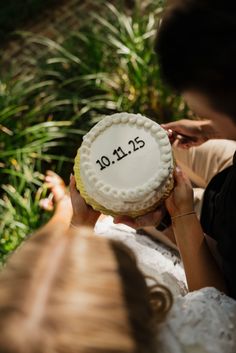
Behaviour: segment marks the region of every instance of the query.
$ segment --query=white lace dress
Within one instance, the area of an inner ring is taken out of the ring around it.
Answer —
[[[186,281],[182,263],[178,255],[171,251],[166,247],[153,241],[144,235],[139,235],[132,229],[123,225],[114,225],[111,217],[107,217],[96,225],[96,233],[104,236],[122,241],[133,250],[136,255],[139,266],[145,274],[154,277],[160,282],[168,286],[171,290],[174,296],[174,304],[166,320],[158,329],[157,342],[158,352],[165,353],[236,353],[236,301],[221,293],[217,290],[213,288],[207,288],[189,293],[187,292]]]

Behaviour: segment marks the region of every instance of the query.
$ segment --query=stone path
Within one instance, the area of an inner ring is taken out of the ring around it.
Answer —
[[[58,42],[63,42],[64,34],[73,30],[78,30],[82,21],[86,21],[85,14],[92,10],[102,10],[102,1],[98,0],[61,0],[58,4],[49,10],[43,11],[42,15],[39,15],[36,20],[32,21],[21,28],[22,31],[26,31],[45,36]],[[7,42],[3,48],[0,47],[0,62],[1,68],[8,72],[11,66],[15,67],[14,72],[16,76],[23,70],[25,71],[30,70],[28,58],[40,57],[44,53],[41,47],[39,52],[39,47],[35,45],[30,45],[26,43],[26,41],[18,37],[13,38]],[[143,4],[147,0],[122,0],[126,8],[131,11],[135,5],[135,1],[142,1]],[[121,0],[107,0],[108,3],[121,4]]]
[[[38,35],[42,35],[59,42],[63,41],[63,34],[64,34],[72,30],[78,30],[87,7],[88,10],[94,7],[94,1],[90,0],[85,1],[81,0],[62,0],[59,5],[51,9],[43,12],[34,23],[32,22],[20,29],[34,33]],[[27,65],[26,60],[27,56],[30,57],[40,56],[43,52],[38,50],[38,46],[30,45],[20,38],[13,38],[4,46],[6,47],[0,49],[1,61],[1,66],[7,71],[12,63],[20,71]],[[83,11],[83,16],[80,15]]]

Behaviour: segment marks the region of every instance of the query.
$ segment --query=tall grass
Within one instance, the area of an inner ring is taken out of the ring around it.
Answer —
[[[30,77],[25,78],[17,81],[1,82],[0,87],[0,175],[1,179],[0,190],[0,262],[4,260],[6,255],[17,247],[25,237],[47,220],[47,216],[40,211],[38,201],[47,194],[43,184],[43,173],[49,167],[55,169],[59,172],[65,164],[73,161],[71,153],[64,154],[60,152],[73,145],[79,142],[85,130],[74,129],[72,121],[56,121],[51,113],[53,106],[55,115],[58,107],[63,107],[62,103],[45,96],[43,91],[51,82],[43,81],[36,85]]]
[[[145,7],[139,3],[129,16],[125,11],[119,10],[109,2],[104,2],[102,14],[92,12],[86,18],[86,22],[81,28],[79,32],[71,32],[64,40],[61,45],[47,38],[23,33],[28,41],[48,49],[48,54],[37,62],[37,71],[42,80],[48,80],[54,83],[46,88],[49,95],[56,91],[56,98],[60,101],[67,101],[67,110],[62,112],[71,120],[78,122],[82,118],[94,122],[93,119],[102,114],[107,114],[118,111],[140,112],[160,122],[172,120],[178,117],[186,116],[187,112],[186,108],[182,101],[171,93],[163,84],[160,78],[159,66],[153,48],[154,41],[164,2],[155,0],[155,5],[151,2],[147,2]]]
[[[82,135],[92,127],[103,115],[121,111],[141,113],[161,123],[183,117],[188,113],[182,101],[174,96],[161,82],[159,68],[153,48],[153,43],[163,7],[163,0],[137,2],[132,11],[127,12],[122,6],[118,8],[106,1],[99,1],[101,11],[81,14],[81,18],[86,17],[86,21],[77,32],[71,32],[59,43],[48,38],[28,33],[20,33],[24,38],[38,48],[39,53],[43,47],[43,56],[36,58],[28,58],[33,74],[22,74],[15,79],[8,79],[0,81],[0,173],[1,181],[0,192],[1,196],[0,207],[0,258],[16,248],[25,237],[45,221],[45,215],[39,210],[38,201],[46,192],[42,185],[44,172],[48,167],[67,177],[72,167],[73,157],[77,148],[80,144]]]

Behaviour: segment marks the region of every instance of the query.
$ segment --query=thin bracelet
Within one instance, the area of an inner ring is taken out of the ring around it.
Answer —
[[[171,217],[172,220],[174,220],[174,219],[189,215],[196,214],[196,212],[194,211],[192,211],[190,212],[178,215]]]

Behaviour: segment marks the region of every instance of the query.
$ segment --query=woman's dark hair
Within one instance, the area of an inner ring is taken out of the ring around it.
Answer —
[[[206,95],[213,109],[223,113],[231,117],[236,123],[236,10],[236,2],[229,1],[209,0],[176,0],[169,3],[163,17],[157,36],[155,46],[155,50],[158,56],[161,70],[164,81],[171,87],[175,89],[178,93],[182,93],[187,90],[195,90]]]

